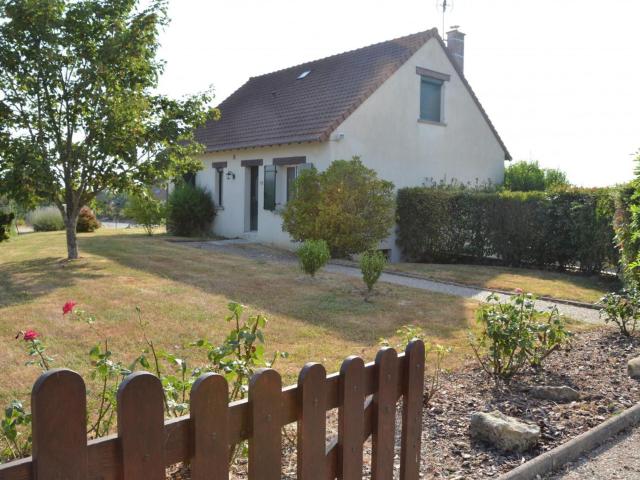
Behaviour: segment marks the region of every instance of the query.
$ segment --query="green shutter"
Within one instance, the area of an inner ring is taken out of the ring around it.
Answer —
[[[267,210],[274,211],[276,203],[276,165],[264,165],[264,209]]]

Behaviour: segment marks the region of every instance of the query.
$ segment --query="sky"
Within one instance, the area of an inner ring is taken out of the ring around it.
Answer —
[[[445,29],[457,24],[465,34],[465,74],[515,160],[537,160],[543,167],[563,169],[574,184],[586,186],[603,186],[627,181],[633,177],[633,158],[640,149],[640,0],[447,0],[454,4],[445,17]],[[160,92],[175,96],[197,93],[213,86],[218,104],[251,77],[319,58],[435,27],[442,31],[441,0],[315,0],[170,0],[169,13],[171,23],[162,34],[160,55],[167,63],[159,85]]]

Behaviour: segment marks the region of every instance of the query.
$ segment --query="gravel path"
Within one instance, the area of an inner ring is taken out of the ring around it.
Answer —
[[[199,242],[185,242],[184,244],[192,247],[239,255],[261,261],[288,262],[298,262],[294,253],[261,245],[242,239]],[[426,279],[405,276],[392,273],[383,273],[379,281],[399,285],[481,301],[485,301],[492,291],[448,284]],[[540,309],[550,309],[557,305],[559,312],[573,319],[589,323],[602,324],[598,310],[540,300],[535,303]],[[360,277],[361,273],[358,268],[340,264],[328,264],[324,270],[333,273],[341,274],[352,277]],[[502,300],[508,299],[508,295],[497,293],[498,297]]]
[[[640,443],[640,426],[635,429],[621,434],[617,437],[612,439],[606,444],[597,449],[587,456],[582,458],[573,464],[566,467],[563,472],[547,477],[547,480],[635,480],[640,479],[640,451],[637,447]]]

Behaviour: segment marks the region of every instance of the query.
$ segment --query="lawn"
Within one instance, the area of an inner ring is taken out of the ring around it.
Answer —
[[[390,337],[404,323],[423,326],[433,340],[456,348],[448,360],[448,366],[456,366],[469,354],[466,333],[477,304],[470,300],[381,283],[371,303],[364,301],[363,286],[359,280],[322,272],[314,279],[303,276],[294,265],[268,263],[167,242],[163,236],[149,237],[139,231],[102,229],[96,233],[79,235],[81,259],[67,263],[64,232],[26,234],[0,245],[0,331],[4,344],[0,362],[0,401],[4,403],[14,397],[25,398],[39,372],[37,366],[25,366],[24,341],[13,339],[18,331],[31,328],[41,333],[56,366],[70,367],[86,375],[90,368],[87,353],[105,335],[109,337],[115,359],[128,363],[143,349],[142,334],[136,320],[136,306],[140,307],[144,319],[150,322],[149,334],[158,346],[187,359],[191,365],[204,363],[204,355],[188,345],[199,337],[221,340],[229,328],[225,320],[228,301],[244,303],[251,314],[262,312],[270,319],[266,331],[266,351],[285,350],[291,355],[276,365],[288,382],[294,382],[300,368],[308,361],[322,361],[331,372],[337,370],[343,358],[354,353],[372,361],[380,337]],[[78,307],[97,316],[96,332],[83,323],[62,315],[61,307],[66,300],[78,301]]]
[[[604,294],[620,287],[616,279],[595,275],[589,276],[577,273],[567,273],[520,268],[514,268],[480,265],[446,264],[403,263],[391,265],[390,269],[417,274],[433,279],[453,282],[473,286],[510,291],[519,288],[540,296],[545,296],[591,303],[597,302]]]

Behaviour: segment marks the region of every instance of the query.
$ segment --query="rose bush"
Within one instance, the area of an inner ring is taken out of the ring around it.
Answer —
[[[79,308],[77,302],[69,300],[62,307],[63,322],[71,316],[74,320],[84,322],[99,341],[88,353],[88,360],[91,366],[90,377],[97,382],[100,388],[88,390],[90,395],[95,395],[86,404],[94,409],[88,412],[88,438],[96,438],[112,432],[116,416],[116,402],[118,388],[127,375],[137,368],[153,371],[160,379],[163,387],[166,416],[180,416],[189,412],[189,394],[192,383],[204,372],[214,372],[224,375],[229,383],[231,401],[245,398],[248,391],[248,382],[258,368],[271,367],[278,358],[287,357],[286,352],[276,352],[271,356],[266,356],[264,331],[268,319],[263,315],[244,317],[245,307],[232,301],[228,306],[230,314],[224,319],[233,326],[222,343],[218,344],[206,339],[199,339],[190,344],[205,353],[205,359],[200,364],[190,368],[185,360],[159,346],[148,333],[149,322],[145,321],[140,308],[136,307],[136,320],[140,329],[143,342],[140,354],[128,363],[118,359],[111,349],[108,336],[101,331],[95,316]],[[5,415],[0,422],[0,463],[29,455],[31,448],[31,414],[20,400],[12,400],[5,410]],[[16,340],[24,342],[29,359],[25,365],[37,365],[43,372],[51,369],[55,359],[49,356],[41,333],[33,329],[25,329],[16,334]]]

